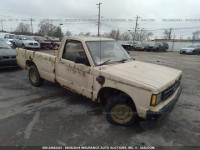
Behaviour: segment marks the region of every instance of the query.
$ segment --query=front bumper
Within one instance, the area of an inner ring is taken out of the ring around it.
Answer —
[[[173,109],[176,102],[177,102],[182,90],[182,87],[180,86],[179,90],[173,100],[172,100],[166,105],[161,109],[158,111],[152,111],[148,110],[146,115],[146,119],[151,120],[157,120],[165,116],[170,113]]]
[[[5,61],[0,61],[0,68],[5,68],[14,67],[18,67],[17,62],[16,64],[16,60],[3,60]]]

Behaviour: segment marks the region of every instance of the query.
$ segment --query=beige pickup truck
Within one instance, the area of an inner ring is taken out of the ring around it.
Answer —
[[[180,79],[181,81],[182,71],[164,66],[137,61],[131,58],[127,52],[123,49],[119,43],[112,39],[104,38],[68,37],[64,37],[59,48],[54,55],[23,49],[16,49],[18,65],[28,70],[31,84],[35,86],[41,86],[44,79],[56,83],[65,88],[75,92],[88,98],[95,102],[100,102],[105,104],[106,119],[111,123],[119,125],[130,125],[138,119],[136,118],[151,119],[158,119],[171,111],[174,105],[180,96],[181,90]]]

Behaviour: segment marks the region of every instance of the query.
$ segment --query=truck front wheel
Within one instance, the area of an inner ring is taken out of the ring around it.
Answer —
[[[37,70],[36,66],[31,66],[29,70],[29,79],[32,85],[38,87],[42,85],[44,81],[45,80],[41,78],[39,74],[38,69]]]
[[[107,104],[105,108],[106,113],[106,117],[109,122],[116,125],[128,126],[132,124],[137,121],[138,118],[135,107],[132,101],[130,100],[126,97],[122,95],[115,95],[117,96],[110,97],[107,102]]]

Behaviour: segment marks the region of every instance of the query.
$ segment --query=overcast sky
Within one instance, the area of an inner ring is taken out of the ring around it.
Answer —
[[[61,26],[64,33],[68,30],[72,32],[72,34],[77,34],[80,32],[87,33],[85,32],[90,32],[93,34],[97,34],[97,23],[98,9],[96,4],[100,2],[102,3],[101,8],[101,17],[102,21],[101,28],[101,33],[109,32],[113,29],[118,29],[122,32],[126,32],[129,30],[133,30],[135,26],[135,20],[137,15],[140,17],[138,23],[138,30],[145,29],[145,30],[153,32],[154,36],[158,38],[162,38],[164,29],[170,28],[174,28],[173,33],[178,38],[182,37],[187,38],[192,35],[193,31],[200,30],[200,4],[198,0],[130,0],[0,0],[0,19],[3,19],[3,26],[4,30],[10,31],[15,29],[20,22],[22,22],[30,24],[30,21],[25,20],[32,18],[34,19],[33,23],[34,33],[38,30],[37,26],[41,19],[53,19],[53,25],[59,25],[60,23],[64,24]]]

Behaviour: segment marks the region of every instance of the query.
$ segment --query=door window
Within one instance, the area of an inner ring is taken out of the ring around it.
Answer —
[[[67,40],[64,48],[62,58],[68,60],[72,61],[76,63],[79,63],[84,64],[88,66],[89,66],[89,62],[87,58],[86,54],[81,42],[79,41],[71,40]]]

